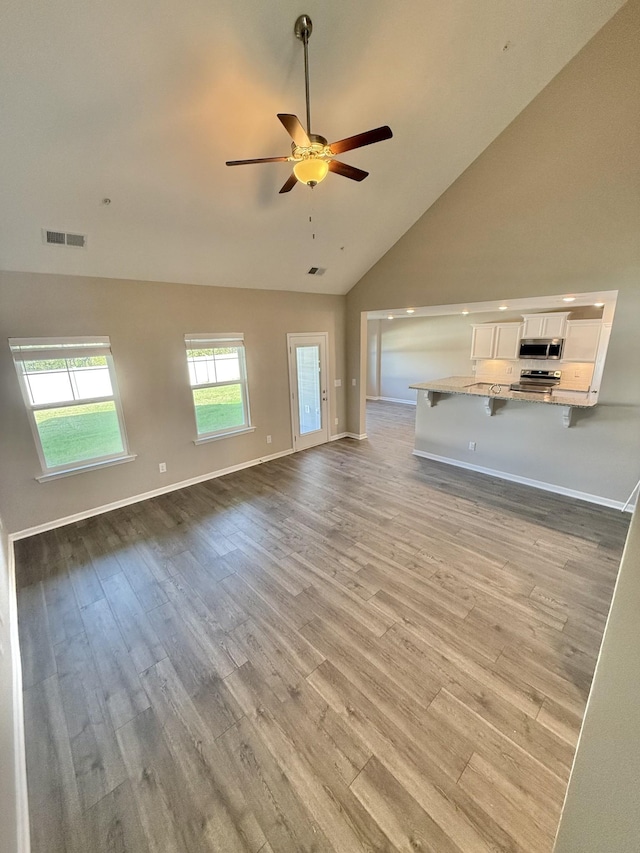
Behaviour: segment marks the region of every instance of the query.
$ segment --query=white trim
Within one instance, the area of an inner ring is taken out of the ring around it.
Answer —
[[[69,408],[84,405],[92,405],[98,403],[113,401],[113,396],[101,396],[103,397],[84,398],[69,400],[54,404],[50,403],[35,404],[31,404],[31,408],[33,412],[46,411],[53,408]]]
[[[362,434],[357,434],[349,432],[345,433],[345,437],[348,437],[357,440],[363,440],[368,438],[368,437],[366,433]]]
[[[15,773],[14,778],[16,801],[17,846],[18,853],[30,853],[30,832],[24,724],[22,669],[19,642],[14,546],[15,534],[9,534],[7,539],[9,627],[9,633],[11,649],[11,658],[13,701],[13,730]]]
[[[128,454],[126,455],[95,462],[85,465],[50,472],[36,477],[37,482],[44,482],[74,475],[92,470],[121,464],[133,461],[137,458],[137,454]]]
[[[380,396],[380,397],[374,399],[381,401],[390,402],[408,405],[417,406],[417,400],[410,400]]]
[[[256,426],[250,426],[222,433],[217,433],[210,435],[205,435],[195,439],[193,443],[196,445],[200,445],[206,443],[223,439],[230,437],[252,432],[256,430]]]
[[[372,396],[366,395],[366,400],[371,401],[379,401],[381,398],[378,396]]]
[[[335,434],[330,436],[329,441],[334,441],[342,439],[349,436],[349,433],[345,432],[341,432],[343,433]]]
[[[131,496],[108,504],[93,508],[10,534],[10,539],[14,541],[54,529],[69,524],[105,513],[115,509],[130,505],[202,482],[213,479],[289,455],[294,452],[293,448],[251,460],[232,466],[168,485],[140,494]]]
[[[414,449],[413,455],[439,462],[485,474],[502,479],[550,492],[566,496],[615,509],[625,510],[625,502],[615,500],[549,483],[524,477],[510,473],[484,467],[449,457],[445,457],[427,452]],[[632,512],[635,507],[629,507],[626,511]]]

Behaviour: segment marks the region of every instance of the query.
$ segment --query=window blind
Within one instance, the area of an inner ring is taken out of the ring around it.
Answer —
[[[15,361],[27,361],[69,358],[76,358],[111,355],[110,341],[108,337],[77,337],[64,339],[56,338],[42,338],[38,339],[26,338],[9,338],[9,344]]]

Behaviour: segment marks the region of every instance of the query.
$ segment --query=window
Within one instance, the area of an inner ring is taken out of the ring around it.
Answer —
[[[250,420],[243,334],[233,334],[194,334],[185,336],[190,384],[192,389],[198,440],[203,441],[252,429]]]
[[[132,459],[128,452],[122,414],[118,396],[109,337],[69,338],[13,339],[9,341],[25,402],[29,413],[44,474],[41,479],[94,466]]]

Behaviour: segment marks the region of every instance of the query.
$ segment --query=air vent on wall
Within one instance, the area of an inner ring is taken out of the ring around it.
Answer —
[[[308,270],[308,275],[313,275],[322,276],[326,272],[326,268],[312,267]]]
[[[45,244],[52,245],[65,246],[79,248],[86,248],[87,242],[87,235],[42,229],[43,241]]]

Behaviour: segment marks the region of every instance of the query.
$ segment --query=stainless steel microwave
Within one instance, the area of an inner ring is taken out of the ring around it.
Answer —
[[[532,338],[528,339],[520,339],[519,358],[524,359],[550,359],[557,360],[561,358],[564,343],[564,339],[560,338]]]

